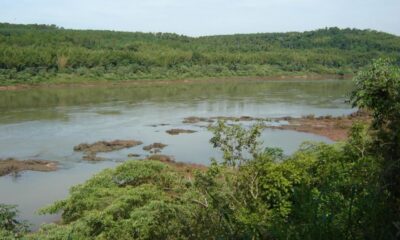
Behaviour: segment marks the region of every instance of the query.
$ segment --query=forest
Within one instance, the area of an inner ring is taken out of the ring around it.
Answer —
[[[169,33],[152,33],[65,29],[52,25],[25,25],[0,23],[0,85],[48,83],[67,83],[97,81],[140,80],[153,79],[178,79],[220,77],[236,77],[240,76],[253,77],[320,74],[352,75],[365,66],[373,59],[380,57],[392,58],[396,63],[400,63],[400,37],[386,33],[371,30],[341,29],[335,27],[303,32],[245,34],[196,37],[191,37]]]
[[[176,163],[147,160],[129,160],[115,168],[102,171],[84,183],[73,187],[68,198],[41,209],[40,213],[62,213],[62,222],[43,225],[36,233],[27,232],[28,225],[17,218],[17,211],[14,206],[0,205],[0,239],[243,239],[399,239],[400,230],[400,68],[391,60],[378,59],[359,72],[354,79],[355,87],[350,99],[354,106],[369,112],[372,123],[360,122],[354,124],[346,141],[333,144],[317,143],[304,143],[298,151],[288,157],[278,148],[262,148],[259,139],[263,126],[259,124],[246,128],[220,121],[209,128],[213,133],[210,143],[223,152],[223,160],[212,160],[209,167],[189,170]]]

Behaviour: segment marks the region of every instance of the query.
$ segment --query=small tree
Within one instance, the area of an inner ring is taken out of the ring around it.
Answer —
[[[257,157],[257,155],[260,151],[262,143],[258,140],[261,134],[262,124],[260,123],[253,126],[248,130],[244,128],[237,124],[232,126],[227,125],[224,121],[218,121],[217,125],[210,128],[214,135],[210,141],[213,145],[214,148],[219,148],[223,152],[223,156],[224,164],[229,166],[238,167],[243,164]]]

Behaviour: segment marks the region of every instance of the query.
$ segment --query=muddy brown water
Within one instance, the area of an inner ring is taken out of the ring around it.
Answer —
[[[341,80],[327,79],[318,80],[239,81],[214,83],[198,83],[136,86],[112,86],[85,88],[73,87],[0,91],[0,158],[33,159],[51,160],[59,162],[59,170],[55,172],[23,172],[19,177],[7,176],[0,178],[0,203],[17,204],[21,214],[20,218],[30,221],[36,229],[41,223],[55,221],[60,216],[56,215],[40,216],[36,214],[37,209],[67,196],[69,187],[83,182],[91,176],[105,168],[114,166],[127,159],[129,154],[139,154],[144,158],[150,154],[141,148],[157,141],[167,145],[160,153],[173,156],[176,161],[204,164],[208,164],[211,157],[220,158],[221,154],[209,145],[211,134],[204,126],[209,123],[186,124],[181,121],[190,116],[204,117],[229,116],[237,117],[246,116],[267,118],[289,116],[296,117],[313,114],[317,116],[328,115],[337,116],[350,113],[354,111],[345,101],[352,86],[351,80]],[[326,138],[316,135],[285,130],[266,129],[262,136],[265,146],[281,147],[287,154],[293,153],[303,141],[315,141],[332,142]],[[143,145],[111,152],[97,154],[106,161],[90,162],[82,160],[84,152],[74,152],[73,147],[81,143],[93,143],[99,141],[112,141],[118,139],[143,141]],[[186,129],[197,131],[190,134],[169,135],[166,131],[170,129]],[[242,124],[249,125],[252,121],[247,121]]]

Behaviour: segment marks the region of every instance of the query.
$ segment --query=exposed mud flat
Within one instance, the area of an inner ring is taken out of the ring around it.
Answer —
[[[334,141],[341,141],[347,139],[349,130],[354,122],[360,121],[361,122],[369,122],[371,118],[370,118],[369,114],[361,111],[359,111],[354,113],[347,116],[337,117],[327,116],[315,117],[311,115],[300,118],[296,118],[286,117],[275,120],[283,120],[288,121],[288,125],[272,126],[266,126],[266,127],[275,129],[292,130],[296,131],[303,132],[311,133],[327,137]]]
[[[157,153],[161,152],[162,149],[168,146],[168,145],[161,143],[157,142],[152,144],[151,144],[143,147],[143,150],[151,152]]]
[[[78,145],[74,147],[74,151],[80,152],[84,152],[86,154],[83,158],[84,160],[95,161],[103,160],[103,158],[100,158],[96,156],[97,153],[102,152],[109,152],[118,150],[126,148],[130,148],[139,145],[143,144],[142,143],[141,141],[131,140],[115,140],[110,142],[104,141],[99,141],[91,144],[83,143]]]
[[[171,135],[178,135],[184,133],[194,133],[198,131],[186,129],[169,129],[171,130],[167,130],[166,132]]]
[[[21,172],[24,171],[40,171],[44,172],[53,171],[57,170],[58,166],[57,165],[58,163],[54,161],[38,160],[19,160],[11,158],[7,158],[9,159],[0,159],[0,176],[6,176],[4,175],[12,174],[16,175]]]

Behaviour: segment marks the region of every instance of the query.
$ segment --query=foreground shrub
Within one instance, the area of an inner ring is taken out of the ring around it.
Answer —
[[[26,222],[17,220],[18,212],[15,206],[11,205],[0,204],[0,239],[5,239],[3,240],[12,239],[16,239],[21,237],[26,233],[28,229],[28,225]]]

